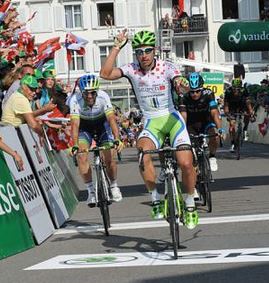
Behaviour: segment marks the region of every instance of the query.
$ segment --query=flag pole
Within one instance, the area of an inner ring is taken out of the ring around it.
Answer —
[[[70,84],[70,65],[71,63],[68,59],[68,78],[67,83]]]

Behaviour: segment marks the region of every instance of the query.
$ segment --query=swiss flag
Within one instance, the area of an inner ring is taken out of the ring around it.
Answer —
[[[76,51],[79,55],[84,55],[85,53],[85,48],[84,48],[88,42],[88,41],[82,38],[77,36],[72,33],[66,33],[65,45],[67,52],[67,61],[70,62],[71,62],[72,56],[72,51]]]
[[[61,45],[59,41],[60,39],[60,37],[55,37],[45,41],[45,42],[39,45],[38,49],[38,53],[34,61],[35,66],[38,67],[43,64],[44,64],[47,59],[50,59],[54,57],[54,53],[61,48]]]

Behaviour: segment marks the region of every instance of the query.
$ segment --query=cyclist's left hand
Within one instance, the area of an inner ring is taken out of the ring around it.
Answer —
[[[187,93],[189,90],[189,83],[187,79],[185,77],[181,76],[180,77],[176,77],[173,82],[174,83],[174,87],[177,93],[178,94]]]
[[[124,147],[124,146],[123,142],[119,139],[116,139],[114,143],[116,147],[117,152],[121,152]]]

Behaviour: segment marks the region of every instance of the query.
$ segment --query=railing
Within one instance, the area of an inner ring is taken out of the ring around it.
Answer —
[[[203,33],[208,32],[208,28],[207,19],[203,16],[193,15],[195,16],[184,18],[182,18],[177,20],[173,20],[173,24],[172,24],[171,28],[174,32],[174,36],[176,36],[180,34],[193,33]]]

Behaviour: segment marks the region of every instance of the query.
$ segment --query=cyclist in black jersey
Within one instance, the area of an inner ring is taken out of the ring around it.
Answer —
[[[214,93],[209,89],[203,87],[204,81],[202,77],[199,73],[195,72],[189,75],[188,79],[190,87],[190,91],[184,95],[179,96],[178,107],[180,112],[186,121],[188,132],[196,135],[202,133],[214,134],[216,131],[220,134],[223,134],[224,131],[221,127],[221,122],[217,104]],[[218,167],[217,160],[215,156],[219,141],[219,137],[211,137],[209,140],[209,150],[210,154],[209,156],[210,166],[212,171],[217,171]]]
[[[240,113],[244,114],[244,127],[243,129],[246,133],[246,129],[249,121],[254,122],[255,118],[254,112],[249,95],[246,89],[242,85],[242,81],[240,78],[232,79],[232,86],[228,88],[225,92],[224,103],[224,112],[226,116],[229,123],[229,131],[231,142],[231,147],[230,151],[233,152],[234,150],[235,129],[236,125],[236,118],[234,113]]]

